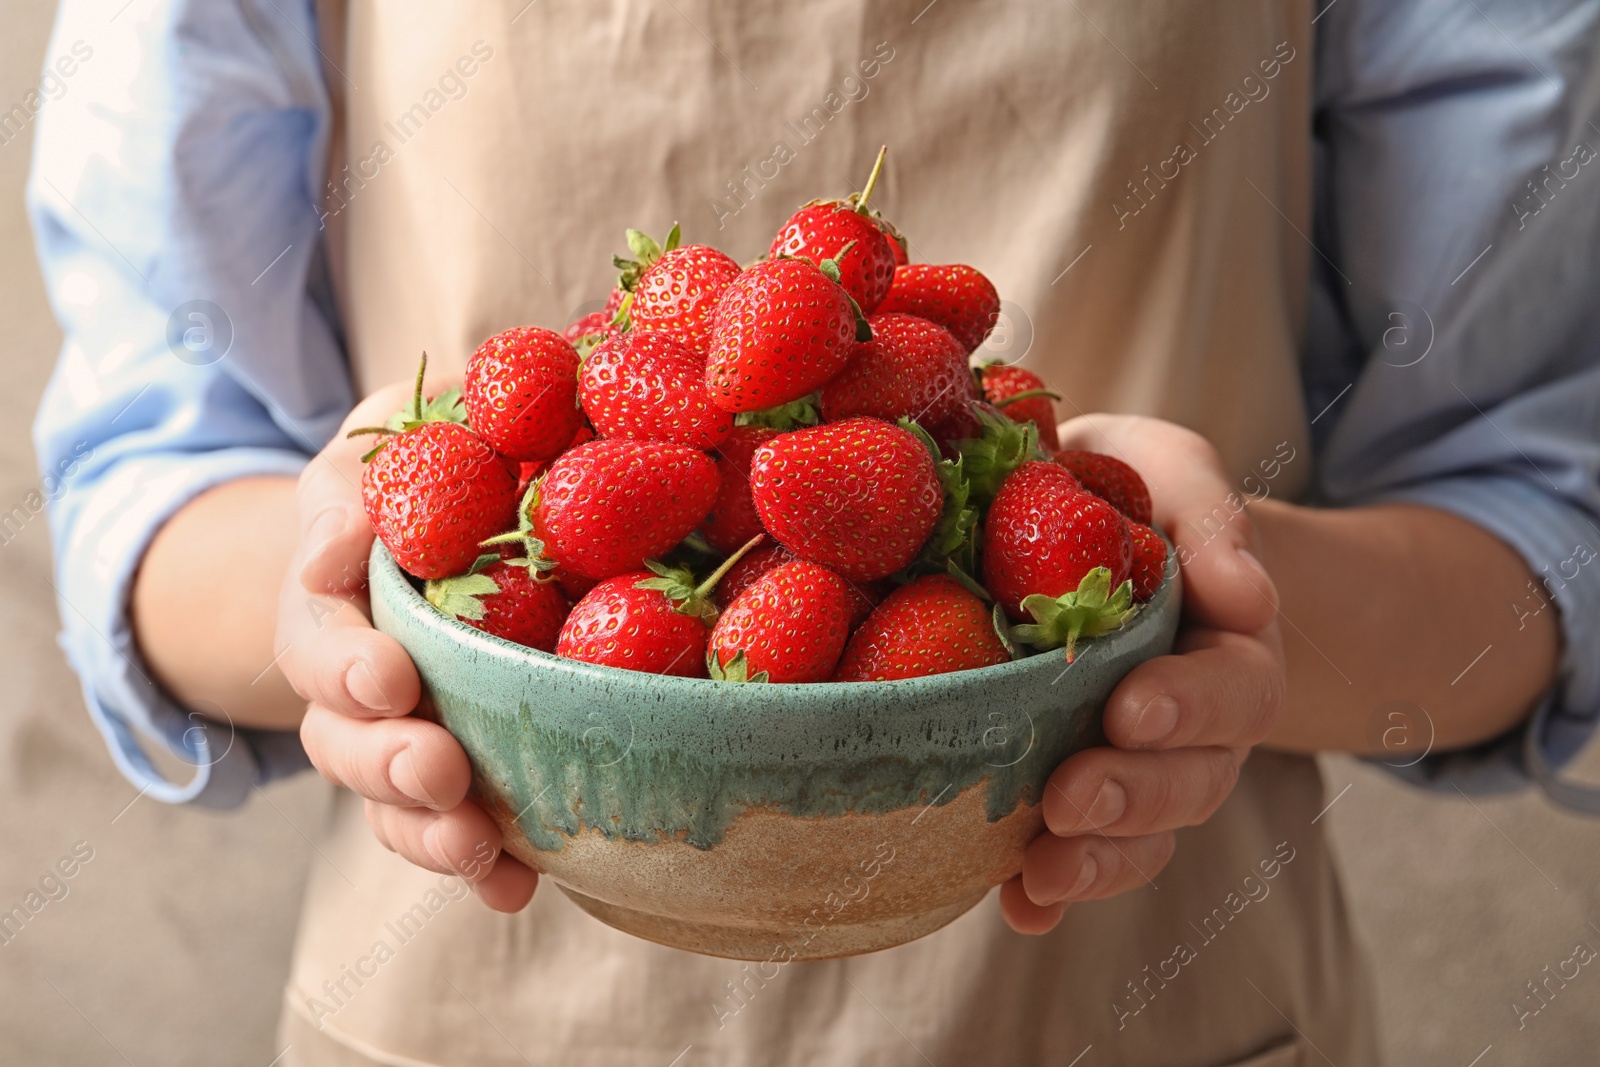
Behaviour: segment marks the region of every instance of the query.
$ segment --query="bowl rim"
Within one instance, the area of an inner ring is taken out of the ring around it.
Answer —
[[[1054,650],[1032,654],[1005,663],[903,679],[860,682],[763,683],[757,686],[636,671],[570,659],[522,645],[472,627],[432,606],[413,583],[413,578],[401,569],[383,542],[375,537],[369,559],[368,585],[375,600],[382,595],[395,612],[407,614],[420,625],[500,658],[510,658],[604,684],[633,683],[649,679],[649,684],[727,693],[730,689],[757,690],[764,697],[802,692],[817,697],[875,691],[890,694],[942,688],[958,689],[972,686],[978,679],[1000,683],[1018,681],[1058,670],[1063,677],[1073,666],[1091,670],[1101,662],[1117,655],[1120,647],[1145,630],[1159,625],[1182,584],[1170,541],[1167,570],[1158,589],[1127,624],[1114,633],[1083,641],[1070,668]],[[399,589],[399,604],[388,598],[390,589]]]

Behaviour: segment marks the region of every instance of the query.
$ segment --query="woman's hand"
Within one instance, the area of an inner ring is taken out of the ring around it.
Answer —
[[[1156,523],[1175,544],[1184,580],[1183,625],[1173,654],[1142,663],[1117,686],[1104,711],[1104,727],[1111,746],[1088,749],[1067,759],[1050,777],[1042,803],[1047,829],[1026,849],[1022,873],[1001,887],[1001,907],[1007,922],[1020,933],[1044,933],[1056,925],[1069,902],[1108,897],[1152,883],[1173,854],[1176,829],[1205,821],[1229,795],[1251,747],[1266,736],[1283,704],[1286,684],[1283,649],[1276,621],[1278,594],[1257,557],[1258,543],[1249,516],[1222,503],[1233,491],[1215,449],[1201,436],[1171,423],[1137,416],[1095,415],[1074,419],[1061,426],[1062,447],[1107,452],[1135,466],[1149,483]]]
[[[372,446],[371,438],[345,439],[349,428],[378,425],[408,402],[413,385],[403,382],[374,393],[353,411],[338,435],[307,467],[295,490],[302,536],[280,593],[277,646],[280,665],[294,690],[309,703],[301,728],[302,742],[315,767],[329,780],[366,797],[366,815],[380,843],[427,870],[463,876],[486,904],[499,911],[518,911],[530,901],[538,874],[501,850],[501,833],[487,814],[466,796],[472,773],[464,750],[441,725],[408,716],[420,697],[420,681],[411,660],[397,642],[371,627],[366,588],[367,559],[374,536],[360,499],[361,455]]]

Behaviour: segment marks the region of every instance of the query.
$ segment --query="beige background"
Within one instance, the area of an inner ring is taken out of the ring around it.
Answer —
[[[111,766],[54,640],[57,623],[47,572],[50,545],[42,516],[0,550],[0,673],[6,693],[0,714],[0,911],[10,910],[78,842],[87,842],[95,856],[0,954],[0,1063],[72,1067],[113,1063],[265,1067],[279,1054],[272,1035],[303,882],[331,794],[310,776],[270,788],[242,812],[224,816],[169,808],[138,796]],[[1336,841],[1360,935],[1376,970],[1382,1022],[1392,1063],[1486,1067],[1591,1063],[1600,1042],[1600,974],[1588,967],[1519,1033],[1511,1003],[1544,966],[1564,961],[1581,938],[1600,950],[1600,824],[1560,814],[1532,795],[1476,803],[1418,793],[1371,769],[1337,757],[1326,762],[1332,806],[1325,819]],[[12,373],[13,418],[0,423],[0,514],[38,486],[26,421],[53,365],[58,336],[37,274],[21,201],[30,144],[20,139],[0,147],[0,316]],[[49,5],[0,0],[0,101],[17,101],[34,80],[48,31]],[[1591,778],[1600,777],[1600,752],[1583,760]]]

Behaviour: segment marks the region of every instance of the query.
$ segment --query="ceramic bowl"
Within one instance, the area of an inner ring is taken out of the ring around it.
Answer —
[[[475,794],[500,824],[508,851],[543,873],[589,913],[623,931],[673,947],[737,959],[782,961],[859,954],[909,942],[951,922],[1020,869],[1024,846],[1042,830],[1041,796],[1050,772],[1069,754],[1102,741],[1100,710],[1118,681],[1140,662],[1171,650],[1181,600],[1176,573],[1121,631],[1083,644],[1070,667],[1058,651],[977,670],[893,682],[744,685],[643,674],[562,659],[489,636],[433,609],[381,545],[374,545],[369,575],[374,623],[401,643],[417,664],[425,690],[423,711],[450,729],[472,759]]]

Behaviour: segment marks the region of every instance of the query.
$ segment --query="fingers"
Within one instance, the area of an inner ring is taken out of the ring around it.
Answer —
[[[411,402],[415,382],[398,382],[372,393],[351,411],[333,439],[303,470],[295,496],[303,534],[298,564],[301,583],[308,592],[349,596],[364,583],[364,573],[358,566],[366,559],[373,535],[360,500],[362,457],[376,444],[374,437],[347,437],[352,429],[378,426]],[[443,387],[441,378],[429,381],[428,394],[435,394]]]
[[[1107,739],[1118,748],[1136,750],[1202,746],[1245,747],[1264,740],[1284,702],[1286,684],[1280,650],[1273,643],[1245,635],[1195,627],[1183,633],[1175,654],[1150,660],[1137,667],[1117,687],[1107,704],[1103,719]]]
[[[378,841],[411,863],[437,873],[458,875],[470,884],[483,902],[496,911],[517,912],[530,901],[537,884],[538,874],[501,850],[502,836],[490,817],[475,803],[468,801],[446,812],[396,807],[368,800],[364,812]]]
[[[1000,889],[1000,905],[1003,918],[1012,929],[1023,935],[1040,935],[1048,932],[1058,924],[1064,913],[1065,905],[1058,903],[1042,906],[1032,902],[1025,892],[1021,874],[1003,883]]]
[[[496,911],[511,913],[519,911],[529,903],[540,879],[537,873],[514,857],[502,852],[486,876],[471,885],[485,905]]]
[[[421,681],[408,655],[396,640],[373,629],[361,605],[335,597],[305,594],[291,581],[285,582],[280,596],[278,636],[279,666],[300,697],[348,715],[364,717],[405,715],[415,707],[421,695]]]
[[[1257,557],[1258,539],[1247,508],[1250,498],[1231,478],[1215,448],[1199,434],[1166,421],[1146,417],[1094,414],[1067,420],[1058,430],[1064,448],[1079,448],[1111,454],[1136,467],[1151,491],[1155,523],[1173,541],[1185,581],[1184,612],[1191,619],[1216,628],[1252,633],[1268,627],[1277,613],[1278,593]]]
[[[1020,882],[1027,899],[1037,907],[1047,908],[1065,901],[1093,900],[1113,896],[1144,885],[1151,885],[1173,855],[1176,839],[1170,831],[1134,837],[1108,838],[1092,836],[1065,839],[1044,835],[1035,840],[1025,852]]]
[[[1122,838],[1161,832],[1206,821],[1233,789],[1245,750],[1211,747],[1144,753],[1104,747],[1088,749],[1071,757],[1055,770],[1047,783],[1043,803],[1045,822],[1051,833],[1059,836],[1101,834]]]
[[[301,740],[312,763],[329,780],[380,804],[448,811],[457,808],[465,797],[472,777],[469,761],[457,741],[439,725],[414,718],[371,720],[355,719],[313,702],[301,724]]]

